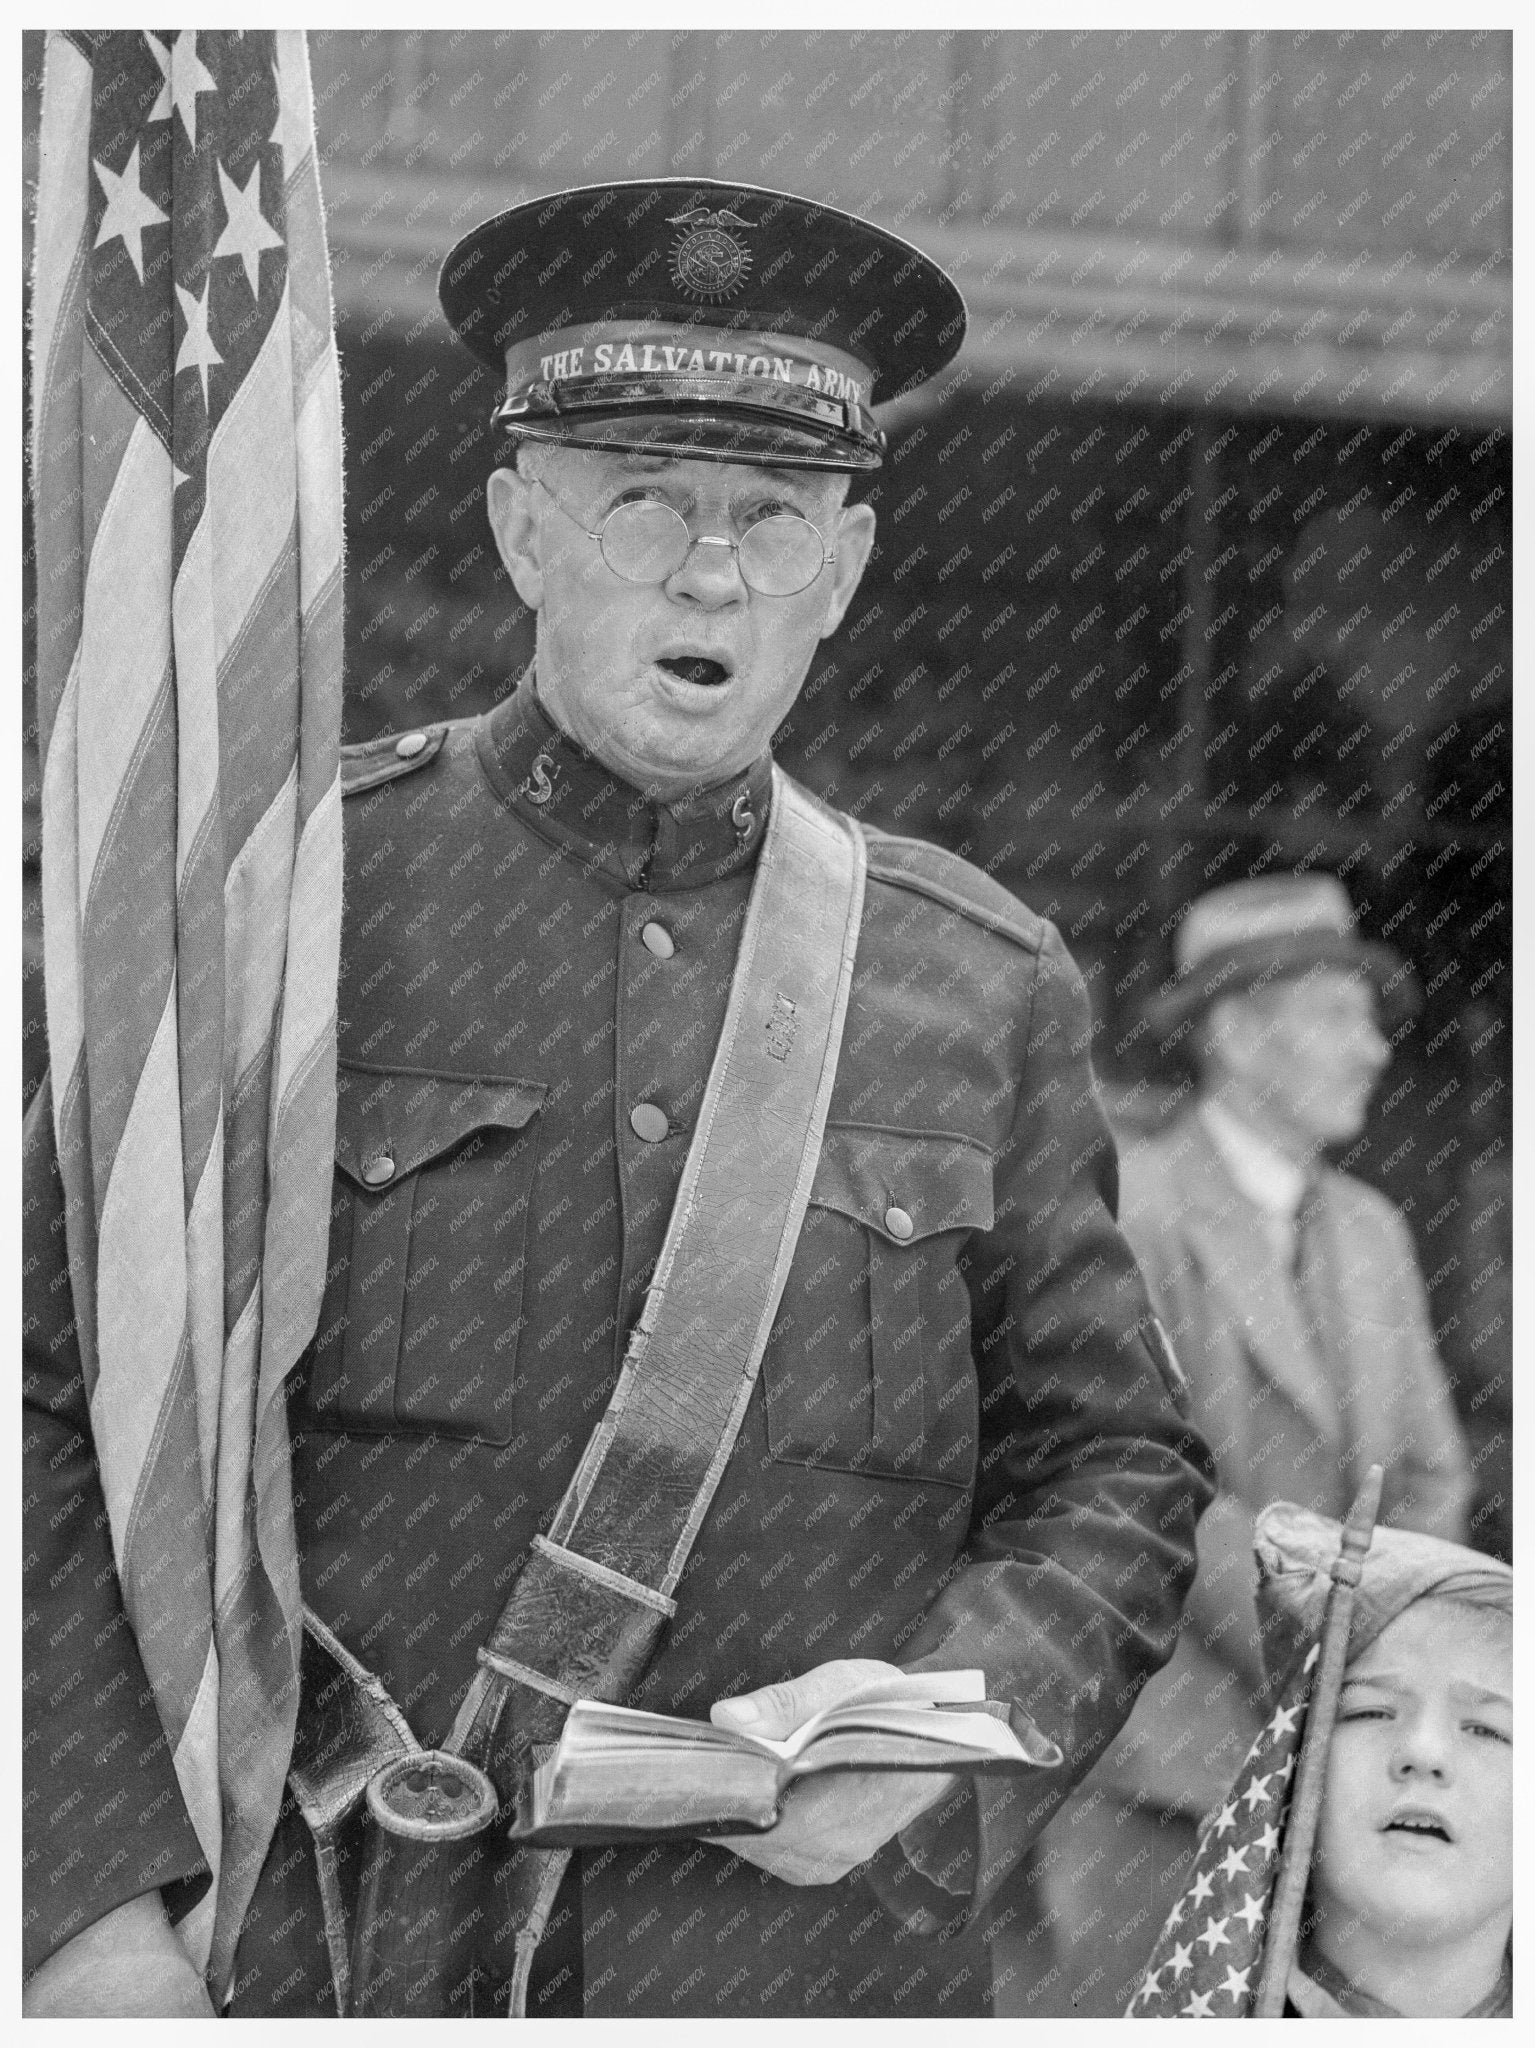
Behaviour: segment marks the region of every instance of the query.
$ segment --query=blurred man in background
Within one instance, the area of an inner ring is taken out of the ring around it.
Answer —
[[[1166,1043],[1183,1047],[1197,1075],[1195,1103],[1167,1129],[1125,1148],[1122,1219],[1191,1384],[1195,1416],[1216,1451],[1222,1491],[1198,1530],[1199,1569],[1174,1660],[1148,1685],[1118,1742],[1040,1847],[1032,1926],[1054,1915],[1028,1946],[1023,2010],[1106,2016],[1122,2012],[1194,1847],[1199,1820],[1217,1803],[1267,1713],[1252,1564],[1254,1514],[1276,1497],[1341,1517],[1372,1462],[1384,1465],[1383,1522],[1463,1541],[1471,1470],[1430,1325],[1427,1298],[1405,1219],[1380,1193],[1327,1163],[1326,1149],[1356,1140],[1391,1052],[1378,1022],[1378,999],[1408,973],[1390,949],[1360,940],[1344,886],[1329,875],[1282,875],[1217,888],[1192,904],[1175,939],[1176,979],[1152,1011]]]

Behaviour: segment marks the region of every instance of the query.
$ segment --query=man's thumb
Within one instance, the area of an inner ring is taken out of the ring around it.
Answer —
[[[710,1709],[711,1720],[715,1726],[776,1739],[786,1736],[816,1709],[815,1704],[803,1698],[801,1686],[793,1682],[780,1682],[738,1697],[719,1700]]]

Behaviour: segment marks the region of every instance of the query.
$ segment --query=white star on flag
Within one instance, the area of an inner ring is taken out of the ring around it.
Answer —
[[[283,247],[283,239],[264,217],[261,208],[260,165],[256,163],[243,191],[219,161],[217,168],[227,219],[213,252],[213,259],[232,257],[242,260],[253,297],[259,298],[260,255],[263,250]]]
[[[1256,1929],[1263,1920],[1265,1909],[1262,1899],[1245,1892],[1243,1905],[1235,1911],[1234,1917],[1241,1919],[1246,1925],[1250,1933]]]
[[[213,344],[208,328],[209,310],[208,303],[211,277],[206,277],[200,301],[178,284],[176,290],[187,324],[187,330],[178,353],[175,368],[177,374],[188,367],[195,367],[200,374],[205,410],[208,406],[208,370],[212,365],[222,364],[224,360]]]
[[[1217,1836],[1222,1836],[1236,1824],[1237,1809],[1235,1801],[1231,1801],[1222,1806],[1212,1825],[1212,1831]]]
[[[1282,1785],[1287,1785],[1294,1771],[1296,1759],[1293,1753],[1284,1760],[1284,1763],[1277,1774]]]
[[[1300,1710],[1299,1706],[1287,1707],[1279,1705],[1267,1726],[1266,1731],[1270,1738],[1276,1740],[1282,1735],[1293,1732],[1298,1721]]]
[[[1194,1885],[1189,1897],[1192,1904],[1197,1905],[1213,1897],[1213,1881],[1207,1872],[1200,1871],[1196,1873]]]
[[[1173,1982],[1177,1981],[1192,1968],[1192,1943],[1185,1945],[1180,1943],[1175,1945],[1171,1961],[1171,1967],[1173,1971]]]
[[[1309,1672],[1314,1668],[1320,1657],[1321,1646],[1319,1641],[1312,1644],[1303,1661],[1302,1668],[1304,1672]]]
[[[1275,1824],[1270,1823],[1265,1828],[1262,1834],[1258,1837],[1256,1845],[1259,1855],[1267,1857],[1278,1847],[1279,1831]]]
[[[1211,2004],[1214,1992],[1193,1993],[1182,2009],[1182,2016],[1191,2017],[1214,2017]]]
[[[93,159],[93,166],[107,196],[107,205],[94,247],[99,248],[113,237],[122,237],[141,284],[144,280],[142,233],[148,226],[167,223],[169,217],[141,190],[139,162],[140,144],[136,142],[121,176],[112,172],[101,162]]]
[[[1251,1965],[1240,1971],[1228,1966],[1225,1978],[1219,1990],[1228,1993],[1235,2004],[1240,2005],[1247,1994]]]
[[[1246,1801],[1250,1812],[1254,1812],[1261,1806],[1267,1803],[1271,1796],[1268,1790],[1269,1781],[1275,1774],[1271,1772],[1260,1777],[1256,1775],[1241,1795]]]
[[[196,97],[199,92],[217,92],[217,82],[196,54],[196,31],[183,31],[178,34],[174,51],[167,49],[155,35],[146,32],[146,40],[163,74],[164,82],[147,121],[170,120],[174,111],[180,113],[192,148],[196,150]]]
[[[1160,1967],[1155,1971],[1148,1973],[1144,1981],[1139,1996],[1143,2003],[1155,1994],[1161,1972]]]
[[[1213,1916],[1208,1919],[1204,1927],[1196,1938],[1207,1944],[1207,1953],[1213,1955],[1217,1947],[1230,1944],[1230,1938],[1226,1932],[1230,1915],[1216,1921]]]
[[[1247,1874],[1247,1858],[1250,1852],[1250,1847],[1240,1848],[1234,1845],[1228,1849],[1220,1867],[1222,1875],[1229,1881],[1234,1879],[1238,1873]]]

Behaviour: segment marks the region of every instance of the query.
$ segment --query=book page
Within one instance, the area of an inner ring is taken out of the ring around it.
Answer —
[[[985,1674],[977,1668],[944,1672],[891,1674],[852,1691],[834,1705],[811,1717],[779,1742],[756,1738],[783,1757],[799,1756],[824,1728],[844,1717],[883,1707],[921,1714],[923,1728],[929,1724],[931,1708],[985,1702]]]

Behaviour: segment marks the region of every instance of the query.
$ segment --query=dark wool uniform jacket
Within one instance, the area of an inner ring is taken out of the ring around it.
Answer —
[[[1018,1699],[1068,1754],[1061,1771],[965,1785],[860,1872],[830,1887],[790,1887],[715,1846],[686,1841],[582,1852],[555,1918],[589,2015],[952,2014],[987,2010],[986,1900],[1171,1652],[1212,1468],[1172,1401],[1138,1269],[1115,1225],[1116,1166],[1091,1079],[1086,992],[1055,931],[978,871],[934,847],[870,831],[867,899],[830,1118],[805,1224],[757,1387],[636,1705],[705,1717],[712,1701],[847,1655],[986,1670],[992,1696]],[[304,1597],[389,1688],[424,1744],[441,1741],[532,1535],[546,1523],[602,1410],[661,1244],[720,1028],[770,795],[770,763],[673,807],[653,806],[553,731],[527,684],[486,717],[349,752],[338,1122],[328,1277],[319,1325],[289,1399]],[[206,1880],[116,1585],[73,1339],[47,1089],[28,1120],[26,1156],[26,1946],[31,1967],[88,1920],[158,1884],[175,1915]],[[234,2011],[333,2011],[312,1851],[292,1807],[285,1810],[239,1944]],[[487,1970],[503,1984],[510,1966],[487,1914]]]

